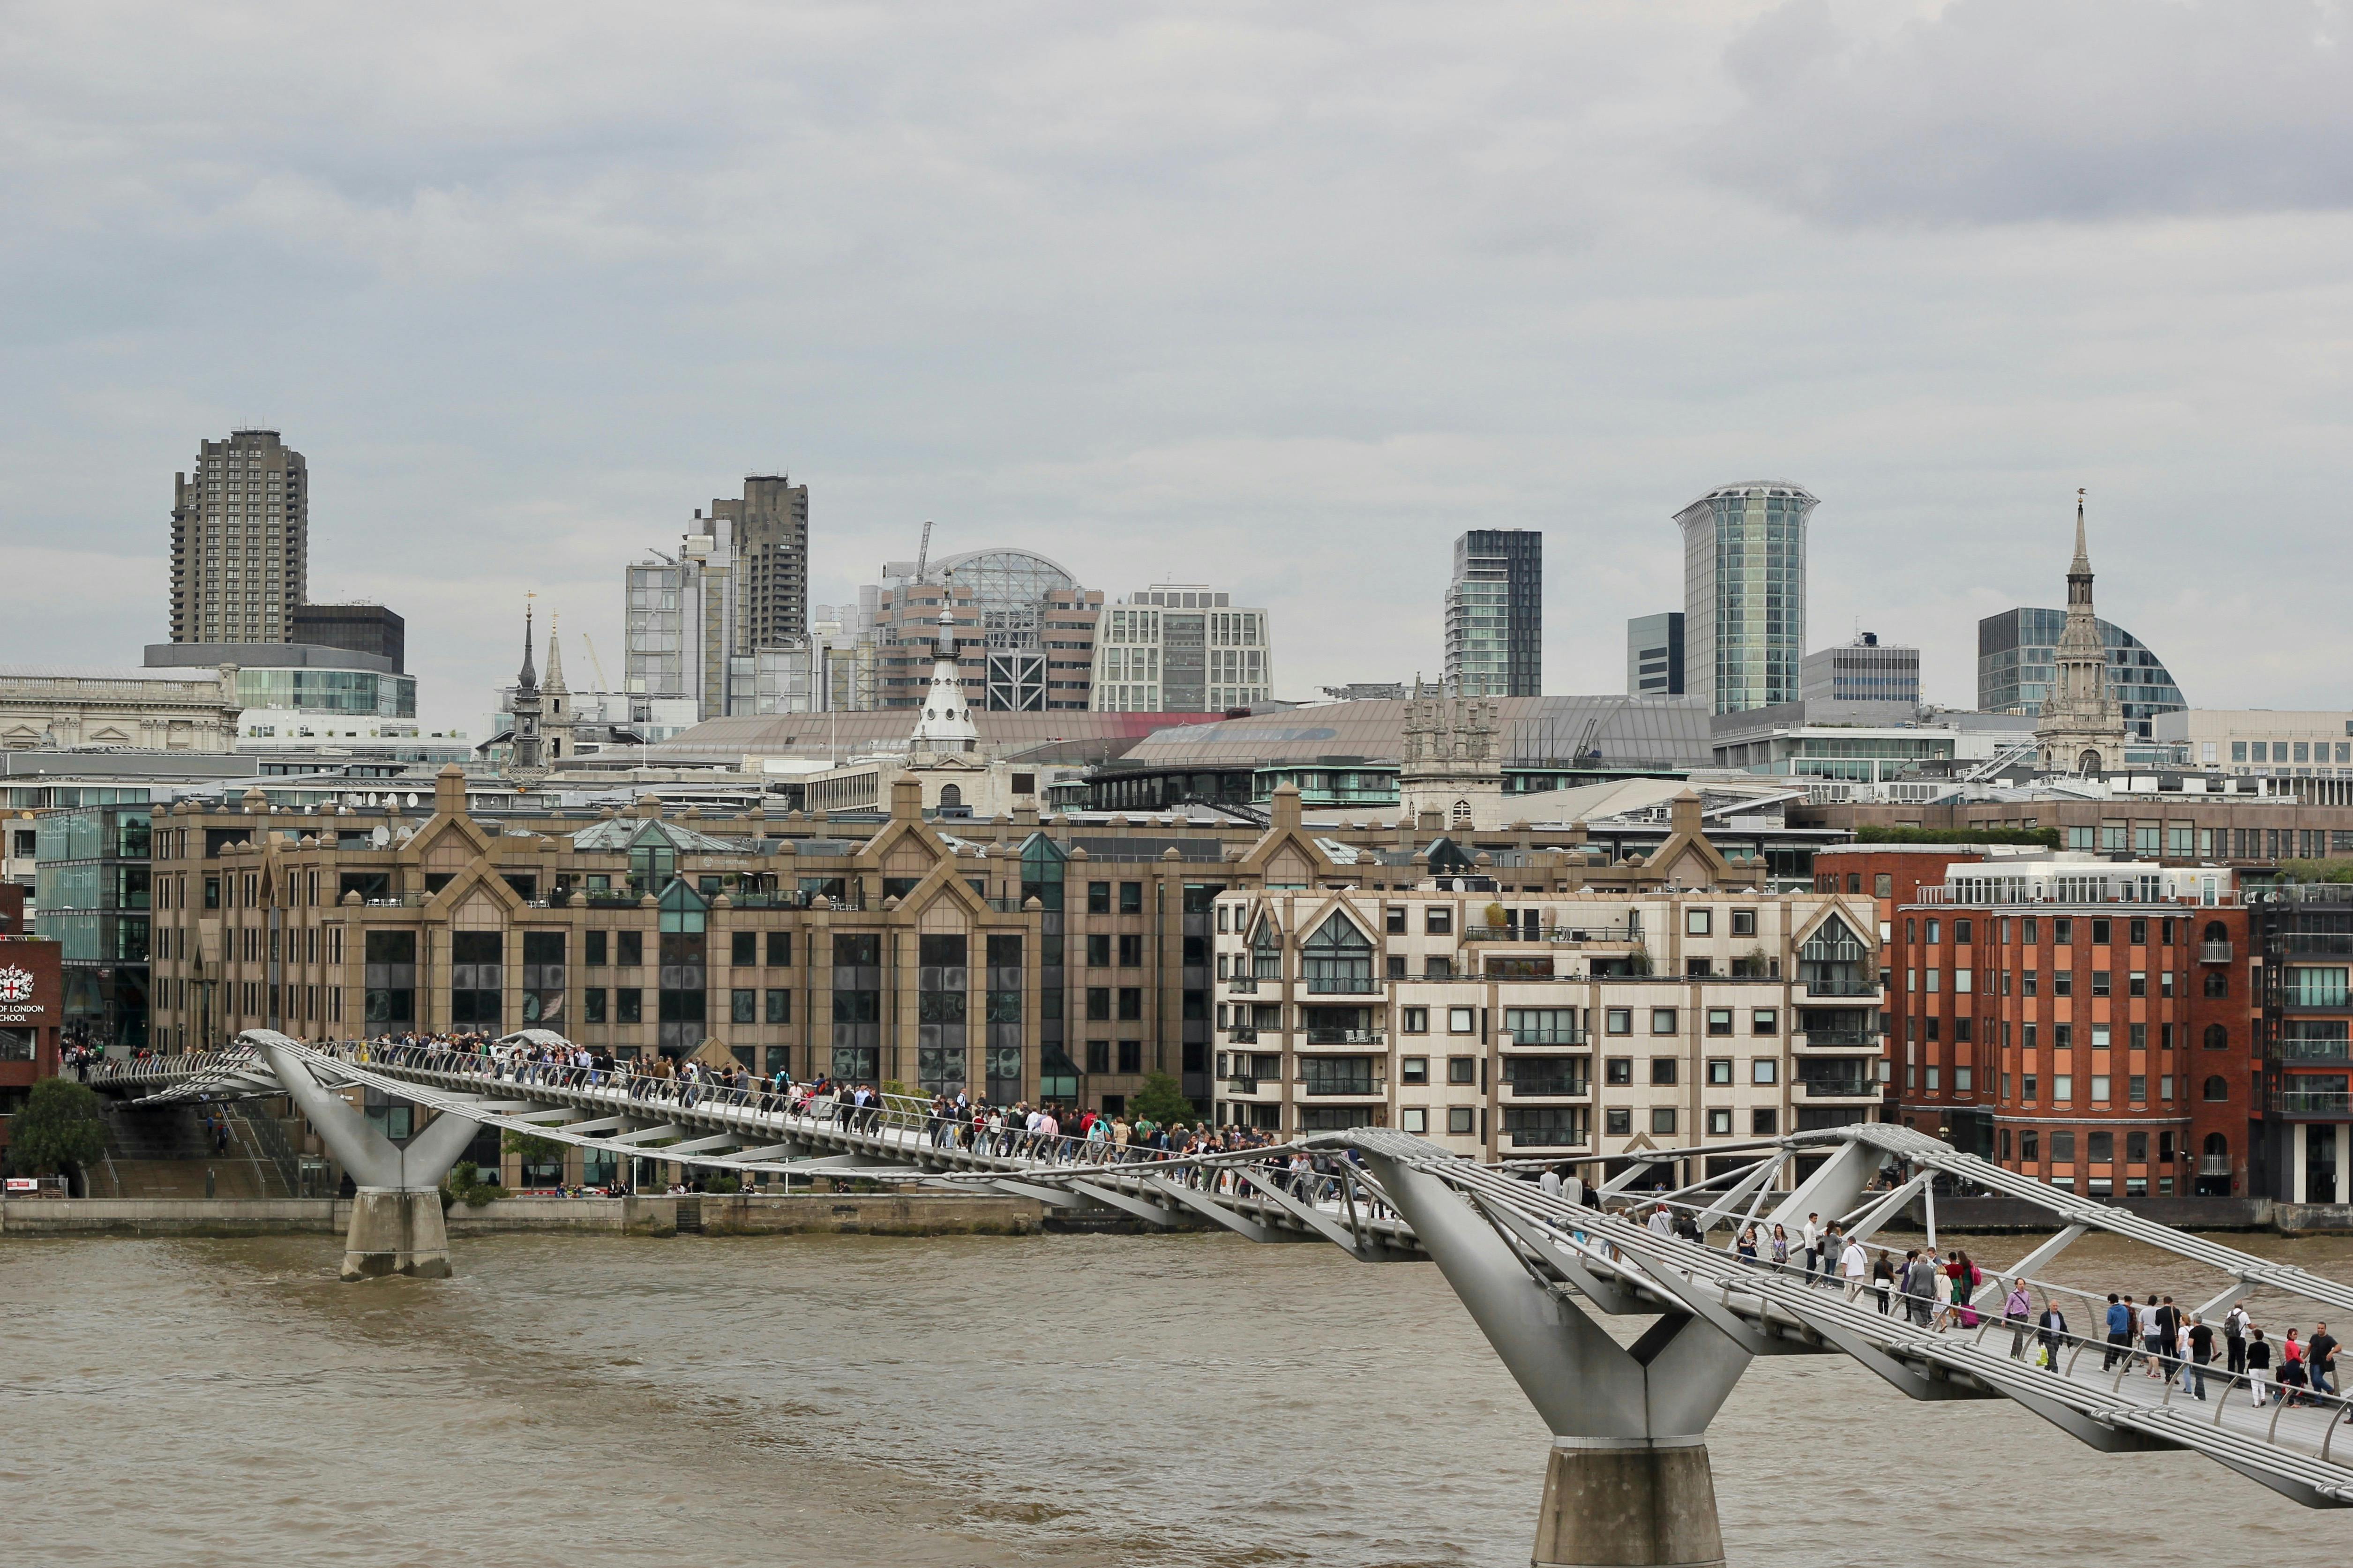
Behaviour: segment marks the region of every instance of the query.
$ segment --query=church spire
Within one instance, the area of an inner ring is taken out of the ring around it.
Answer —
[[[520,689],[535,690],[539,686],[533,665],[533,609],[527,594],[525,634],[523,643],[523,658],[517,683]]]
[[[540,684],[546,692],[569,694],[563,676],[560,646],[560,615],[552,612],[550,636],[547,652],[547,667],[544,680]]]

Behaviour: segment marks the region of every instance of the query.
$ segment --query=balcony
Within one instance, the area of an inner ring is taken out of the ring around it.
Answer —
[[[1378,1029],[1327,1027],[1309,1027],[1303,1031],[1305,1044],[1311,1046],[1337,1046],[1378,1047],[1386,1044],[1385,1031]]]
[[[2231,1160],[2228,1155],[2205,1155],[2200,1157],[2198,1173],[2201,1176],[2230,1176],[2232,1173]]]
[[[1801,1048],[1840,1049],[1878,1048],[1882,1038],[1875,1030],[1806,1030],[1793,1036],[1792,1044]]]
[[[1549,1151],[1586,1148],[1589,1142],[1589,1134],[1585,1131],[1572,1128],[1551,1131],[1507,1131],[1504,1135],[1505,1142],[1513,1150]]]
[[[1798,1085],[1807,1098],[1827,1098],[1848,1099],[1867,1097],[1875,1099],[1881,1097],[1882,1086],[1875,1078],[1841,1077],[1829,1079],[1808,1079],[1799,1080]]]
[[[1831,977],[1807,977],[1800,982],[1809,995],[1820,997],[1876,997],[1881,991],[1877,978]]]
[[[1227,1093],[1236,1095],[1256,1095],[1261,1082],[1256,1077],[1229,1077],[1226,1086]]]
[[[1237,1026],[1228,1031],[1229,1038],[1235,1043],[1254,1044],[1259,1040],[1259,1030],[1254,1026]]]
[[[1369,1080],[1325,1080],[1319,1082],[1302,1082],[1301,1092],[1303,1097],[1316,1099],[1386,1096],[1386,1078],[1376,1078]]]
[[[2274,1106],[2280,1114],[2338,1117],[2353,1116],[2353,1095],[2344,1091],[2288,1091],[2274,1095]]]
[[[2230,963],[2233,959],[2233,944],[2227,941],[2202,941],[2198,944],[2200,963]]]
[[[1559,1029],[1525,1032],[1504,1031],[1499,1037],[1499,1042],[1505,1049],[1540,1049],[1590,1048],[1590,1039],[1582,1028],[1563,1030]]]
[[[1602,943],[1641,944],[1645,937],[1639,924],[1590,924],[1555,926],[1534,930],[1525,926],[1466,926],[1461,934],[1463,942],[1507,942],[1571,945]]]
[[[1504,1079],[1500,1086],[1500,1100],[1508,1103],[1540,1100],[1587,1100],[1591,1097],[1590,1079],[1563,1076],[1543,1078],[1526,1080]]]
[[[1260,983],[1256,977],[1236,975],[1223,983],[1229,993],[1237,994],[1255,994],[1259,992]]]
[[[2290,1039],[2278,1041],[2277,1059],[2289,1063],[2312,1063],[2342,1064],[2353,1058],[2353,1044],[2344,1039]]]
[[[1369,994],[1377,993],[1380,982],[1370,975],[1322,975],[1308,977],[1305,985],[1306,992],[1313,994]]]

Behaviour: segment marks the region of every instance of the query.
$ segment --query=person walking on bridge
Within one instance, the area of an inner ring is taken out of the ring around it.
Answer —
[[[2107,1347],[2102,1364],[2103,1373],[2113,1369],[2120,1356],[2129,1363],[2131,1356],[2133,1310],[2129,1303],[2120,1300],[2116,1293],[2109,1292],[2105,1321]]]
[[[1805,1276],[1808,1283],[1812,1283],[1820,1263],[1821,1234],[1820,1214],[1810,1212],[1802,1229]]]
[[[2306,1358],[2311,1387],[2316,1394],[2336,1394],[2335,1361],[2339,1343],[2328,1331],[2326,1322],[2316,1323],[2313,1337],[2307,1342]]]
[[[2187,1330],[2189,1368],[2184,1381],[2197,1399],[2202,1402],[2207,1399],[2205,1370],[2212,1358],[2213,1331],[2199,1317],[2193,1315]]]
[[[1659,1236],[1672,1237],[1675,1232],[1674,1219],[1670,1206],[1663,1201],[1656,1205],[1647,1223],[1647,1228]]]
[[[2225,1317],[2222,1327],[2226,1353],[2226,1370],[2233,1378],[2246,1373],[2246,1336],[2249,1321],[2242,1306],[2233,1304]]]
[[[2063,1314],[2052,1298],[2046,1296],[2044,1309],[2038,1321],[2038,1336],[2042,1351],[2042,1365],[2048,1370],[2058,1372],[2060,1349],[2068,1337],[2068,1327]]]
[[[1845,1299],[1850,1304],[1857,1301],[1863,1292],[1869,1273],[1869,1261],[1862,1243],[1858,1239],[1849,1238],[1845,1242],[1840,1259],[1840,1271],[1845,1281]]]
[[[2262,1330],[2251,1325],[2244,1353],[2245,1372],[2249,1381],[2253,1405],[2259,1409],[2267,1403],[2269,1376],[2274,1348],[2266,1340]]]
[[[2013,1331],[2010,1357],[2014,1361],[2023,1360],[2023,1353],[2030,1331],[2030,1315],[2031,1307],[2025,1278],[2021,1275],[2015,1279],[2004,1303],[2004,1319]]]

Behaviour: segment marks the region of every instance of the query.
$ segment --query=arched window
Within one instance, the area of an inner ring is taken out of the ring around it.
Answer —
[[[2228,930],[2224,923],[2219,921],[2210,921],[2204,927],[2202,940],[2209,942],[2221,942],[2229,941]]]
[[[2230,1152],[2228,1136],[2220,1132],[2213,1132],[2207,1135],[2203,1143],[2203,1153],[2207,1158],[2227,1160]]]
[[[941,785],[938,796],[938,805],[942,810],[960,808],[963,805],[960,787],[953,784]]]
[[[1271,918],[1262,919],[1252,939],[1252,974],[1255,979],[1280,981],[1282,977],[1282,934]]]
[[[2219,969],[2210,971],[2206,975],[2204,983],[2204,995],[2210,998],[2223,998],[2229,995],[2229,982],[2227,973]]]
[[[2204,1032],[2203,1040],[2205,1047],[2211,1049],[2227,1049],[2231,1044],[2227,1026],[2218,1023],[2208,1025]]]
[[[2202,1097],[2208,1101],[2227,1101],[2230,1097],[2228,1081],[2221,1076],[2211,1076],[2205,1079]]]
[[[1335,910],[1303,943],[1303,974],[1310,993],[1370,993],[1373,989],[1371,942],[1348,920]]]
[[[1453,807],[1451,815],[1451,825],[1460,827],[1471,826],[1472,815],[1472,807],[1467,800],[1458,799]]]

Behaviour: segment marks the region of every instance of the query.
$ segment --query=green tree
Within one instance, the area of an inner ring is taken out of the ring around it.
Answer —
[[[86,1086],[71,1079],[52,1077],[36,1082],[24,1107],[14,1119],[9,1154],[12,1166],[20,1173],[34,1174],[51,1173],[74,1174],[97,1163],[104,1154],[106,1139],[99,1096]]]
[[[534,1134],[509,1130],[501,1134],[501,1148],[503,1152],[520,1157],[525,1166],[554,1164],[560,1168],[563,1163],[565,1147],[561,1142]]]
[[[1182,1093],[1176,1078],[1164,1072],[1155,1072],[1147,1076],[1143,1089],[1130,1100],[1127,1110],[1129,1117],[1164,1124],[1192,1121],[1198,1114],[1197,1106]]]

